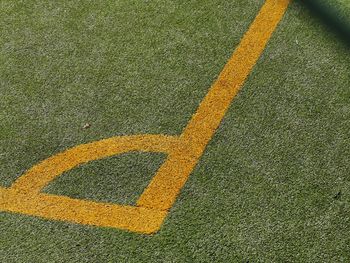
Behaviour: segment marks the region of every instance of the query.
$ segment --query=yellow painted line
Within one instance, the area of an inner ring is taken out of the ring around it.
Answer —
[[[153,179],[138,201],[139,206],[149,207],[164,210],[170,208],[175,200],[177,195],[183,186],[219,125],[233,99],[243,85],[247,77],[263,51],[274,30],[286,11],[289,1],[287,0],[267,0],[249,29],[246,33],[230,59],[229,60],[188,124],[180,138],[185,146],[177,150],[173,151]]]
[[[29,196],[25,193],[18,192],[11,189],[6,189],[2,188],[0,191],[0,204],[1,210],[37,216],[53,220],[67,221],[82,224],[97,226],[118,228],[141,233],[150,234],[158,230],[168,212],[132,206],[123,206],[111,204],[103,204],[85,200],[74,199],[69,197],[52,195],[42,193],[37,195],[34,194]]]
[[[179,193],[204,151],[206,146],[215,133],[229,106],[259,58],[272,34],[285,13],[290,0],[267,0],[238,46],[188,124],[180,136],[152,135],[142,135],[120,136],[77,146],[53,156],[34,166],[18,179],[14,183],[10,188],[0,188],[0,210],[42,217],[49,219],[67,221],[83,224],[125,229],[131,231],[150,234],[158,230]],[[137,206],[124,206],[115,204],[95,202],[41,193],[42,188],[63,173],[87,162],[104,158],[118,154],[133,151],[156,152],[166,153],[168,157],[156,174],[137,202]]]
[[[178,146],[179,139],[177,137],[161,135],[135,135],[131,136],[114,137],[107,139],[94,142],[87,144],[83,144],[75,147],[53,156],[34,166],[14,182],[11,188],[12,189],[30,194],[37,194],[49,183],[58,176],[65,172],[70,170],[77,166],[87,162],[97,160],[108,157],[127,152],[137,151],[148,152],[163,152],[167,153]]]

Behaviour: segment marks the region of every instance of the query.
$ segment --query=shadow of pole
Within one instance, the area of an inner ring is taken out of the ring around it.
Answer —
[[[344,15],[342,15],[340,10],[333,5],[329,4],[333,1],[317,0],[299,0],[297,1],[306,7],[316,16],[322,21],[335,33],[350,47],[350,22],[348,18]]]

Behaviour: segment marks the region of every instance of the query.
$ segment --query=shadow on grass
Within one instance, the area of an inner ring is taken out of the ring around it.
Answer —
[[[310,0],[298,0],[299,3],[306,7],[316,16],[323,22],[344,41],[347,46],[350,47],[350,20],[345,16],[341,14],[341,10],[333,5],[330,5],[332,1]]]

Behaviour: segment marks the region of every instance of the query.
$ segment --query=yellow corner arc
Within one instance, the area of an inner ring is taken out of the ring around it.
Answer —
[[[253,22],[229,60],[201,103],[182,133],[178,136],[156,135],[147,134],[143,135],[120,136],[77,146],[49,158],[34,166],[14,182],[12,186],[8,188],[0,187],[0,211],[19,213],[54,220],[67,221],[82,224],[106,227],[112,227],[140,233],[150,234],[159,230],[172,205],[197,163],[222,120],[227,110],[265,48],[272,34],[285,13],[290,0],[266,0]],[[69,198],[70,197],[41,193],[42,188],[64,172],[69,171],[80,164],[131,151],[156,152],[167,153],[167,158],[156,173],[152,180],[138,200],[136,206],[128,206]]]

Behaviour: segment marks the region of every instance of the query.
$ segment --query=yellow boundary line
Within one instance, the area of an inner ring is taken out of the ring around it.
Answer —
[[[0,188],[0,211],[5,211],[37,216],[49,219],[67,221],[84,224],[125,229],[131,231],[149,234],[158,230],[181,190],[222,120],[231,103],[259,58],[272,34],[285,13],[290,0],[267,0],[263,6],[238,46],[188,124],[180,136],[152,135],[142,135],[120,136],[77,146],[53,156],[34,166],[14,182],[10,188]],[[156,152],[162,152],[168,155],[167,159],[157,172],[137,202],[137,206],[124,206],[116,204],[101,203],[48,194],[41,193],[42,188],[64,172],[69,171],[80,164],[131,151]]]

